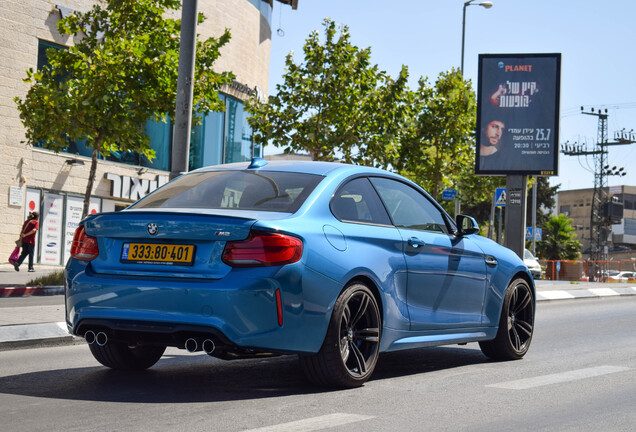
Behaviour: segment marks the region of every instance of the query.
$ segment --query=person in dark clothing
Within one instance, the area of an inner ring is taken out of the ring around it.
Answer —
[[[30,213],[28,218],[23,224],[20,236],[22,240],[22,253],[14,265],[15,270],[19,272],[19,267],[28,255],[28,272],[34,272],[33,263],[36,233],[39,228],[39,213],[35,211]]]
[[[482,131],[480,147],[480,170],[494,170],[501,169],[504,165],[507,159],[503,146],[502,138],[505,130],[505,125],[503,121],[499,120],[491,120]]]

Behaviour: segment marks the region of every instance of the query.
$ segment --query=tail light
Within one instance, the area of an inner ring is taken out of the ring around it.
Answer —
[[[99,254],[97,239],[85,233],[85,229],[83,225],[76,229],[70,251],[71,257],[79,260],[90,261],[96,258]]]
[[[302,241],[295,237],[284,234],[255,231],[252,231],[246,240],[227,242],[223,254],[222,261],[233,267],[254,267],[277,266],[289,264],[299,261],[302,255],[303,245]]]

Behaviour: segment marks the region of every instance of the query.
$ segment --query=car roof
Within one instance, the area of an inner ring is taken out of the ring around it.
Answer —
[[[227,170],[232,171],[251,169],[255,170],[303,173],[326,176],[336,171],[343,172],[349,171],[353,174],[358,173],[381,174],[385,175],[390,173],[380,169],[337,162],[281,160],[275,161],[266,161],[259,158],[255,158],[250,162],[243,162],[211,166],[198,169],[191,172],[203,172]],[[250,165],[256,160],[261,163],[259,167],[250,168]]]

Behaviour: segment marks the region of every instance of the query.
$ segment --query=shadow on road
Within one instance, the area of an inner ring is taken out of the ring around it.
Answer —
[[[327,392],[332,390],[314,387],[305,379],[299,366],[296,356],[289,356],[255,360],[223,361],[203,355],[177,355],[164,356],[153,368],[140,372],[120,372],[101,367],[61,369],[0,377],[0,393],[46,398],[93,401],[148,403],[152,404],[231,401]],[[437,371],[487,362],[479,350],[462,348],[444,347],[419,349],[382,355],[369,385],[374,381]]]

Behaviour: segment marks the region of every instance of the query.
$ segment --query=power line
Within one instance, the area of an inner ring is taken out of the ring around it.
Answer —
[[[583,145],[576,143],[571,144],[567,141],[561,147],[561,152],[566,155],[575,156],[592,156],[594,161],[594,187],[590,218],[591,226],[591,233],[590,258],[594,266],[602,270],[607,260],[608,240],[611,231],[610,227],[612,222],[611,217],[608,181],[608,176],[625,176],[626,172],[623,167],[611,166],[608,162],[608,150],[609,146],[628,145],[636,142],[636,134],[633,129],[629,131],[625,129],[615,132],[613,141],[608,140],[608,108],[586,111],[581,106],[581,113],[598,117],[598,123],[597,144],[590,148],[587,144]],[[592,275],[597,276],[594,271]]]

